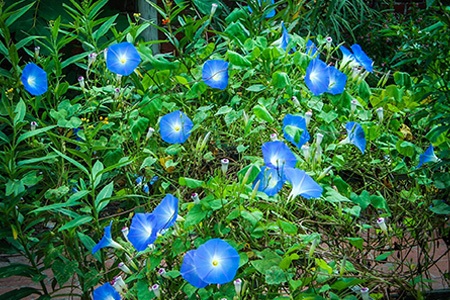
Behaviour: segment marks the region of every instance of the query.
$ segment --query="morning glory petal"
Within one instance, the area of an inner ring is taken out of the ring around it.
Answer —
[[[150,245],[154,243],[157,237],[157,224],[156,219],[154,215],[149,213],[136,213],[132,219],[127,238],[130,241],[137,251],[142,251],[146,249]]]
[[[112,72],[121,75],[126,76],[131,74],[139,64],[141,60],[140,56],[134,45],[128,42],[124,42],[110,46],[107,50],[107,54],[106,59],[107,68]]]
[[[187,281],[193,286],[197,288],[203,288],[205,287],[209,284],[198,277],[197,270],[197,269],[195,261],[195,255],[197,250],[190,250],[184,255],[183,260],[180,271],[182,277]]]
[[[306,70],[306,74],[304,79],[307,86],[315,96],[321,95],[323,93],[328,91],[329,80],[329,76],[327,67],[326,63],[315,57],[309,64]]]
[[[193,122],[181,111],[177,110],[162,117],[160,121],[160,134],[162,139],[166,142],[172,144],[182,144],[187,140],[191,133],[193,126]]]
[[[24,86],[25,90],[29,92],[32,96],[37,96],[41,95],[47,91],[48,87],[47,77],[47,73],[40,67],[33,63],[29,63],[24,68],[21,76],[21,80]]]
[[[439,161],[439,158],[435,155],[433,146],[431,144],[424,153],[419,156],[419,163],[416,168],[419,168],[424,164],[428,162],[435,162]]]
[[[282,32],[281,43],[280,47],[284,50],[286,51],[288,45],[290,41],[290,37],[288,32],[284,24],[284,22],[281,23],[282,28]],[[292,48],[289,53],[291,53],[294,51],[296,51],[295,48]]]
[[[284,138],[289,141],[298,148],[300,149],[305,143],[309,141],[310,137],[308,130],[307,131],[306,121],[303,117],[289,114],[287,114],[283,120],[283,128]]]
[[[366,54],[358,44],[355,44],[351,46],[352,52],[353,50],[353,55],[358,63],[363,67],[369,72],[372,72],[373,70],[373,62]]]
[[[285,180],[283,174],[284,173],[280,174],[281,171],[263,166],[260,172],[254,181],[253,189],[259,181],[258,191],[262,191],[269,196],[273,196],[277,194],[281,189],[283,185]]]
[[[268,11],[265,15],[266,18],[270,18],[275,16],[276,12],[275,13],[275,9],[271,9],[273,10]],[[273,5],[275,3],[274,0],[270,0],[270,5]],[[250,7],[249,5],[248,8],[248,9],[251,14],[253,11]],[[258,0],[258,3],[260,7],[261,5],[261,0]],[[264,0],[264,2],[267,2],[267,0]]]
[[[359,123],[355,122],[348,122],[345,126],[348,136],[348,141],[352,144],[354,144],[364,155],[366,144],[365,134],[363,129]]]
[[[202,69],[202,79],[208,86],[222,90],[226,88],[228,84],[228,67],[229,63],[225,61],[221,60],[209,60],[205,62],[205,63]]]
[[[289,200],[290,199],[294,198],[299,195],[307,199],[313,198],[317,198],[321,196],[323,191],[322,187],[313,180],[305,171],[294,168],[286,168],[285,171],[287,181],[291,184],[292,190],[289,196]]]
[[[103,248],[110,247],[118,249],[123,249],[123,247],[112,239],[111,230],[112,224],[112,220],[109,225],[104,228],[104,234],[101,240],[94,246],[92,250],[92,254],[94,254],[99,250]]]
[[[178,214],[178,199],[171,194],[167,194],[162,200],[160,204],[154,209],[152,213],[155,217],[156,223],[156,227],[158,232],[167,229],[172,226],[175,222]]]
[[[311,57],[315,57],[318,52],[318,49],[314,43],[314,42],[310,41],[312,40],[307,40],[309,41],[306,44],[306,54]]]
[[[238,252],[230,245],[226,242],[220,239],[211,239],[199,247],[196,251],[194,261],[197,273],[200,279],[210,284],[224,284],[233,280],[239,267],[240,258]]]
[[[335,95],[341,94],[344,91],[347,79],[347,76],[342,72],[337,69],[333,66],[329,66],[328,68],[329,78],[328,93]]]
[[[289,167],[292,168],[296,166],[297,160],[295,156],[290,149],[286,144],[280,141],[270,141],[272,142],[267,142],[262,145],[262,150],[264,162],[266,166],[276,169],[281,170],[285,167]]]
[[[120,295],[109,282],[108,282],[95,289],[93,293],[93,299],[96,300],[106,300],[104,299],[111,300],[119,300],[121,299]]]

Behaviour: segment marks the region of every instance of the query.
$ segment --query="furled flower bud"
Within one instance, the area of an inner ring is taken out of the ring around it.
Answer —
[[[151,288],[157,298],[161,298],[161,294],[160,287],[158,284],[154,284]]]
[[[121,231],[124,237],[124,239],[128,241],[128,238],[129,228],[125,226],[126,227],[123,227]]]
[[[313,114],[311,110],[307,111],[305,114],[305,118],[306,126],[308,126],[310,122],[312,115]]]
[[[227,170],[228,172],[229,160],[225,158],[221,160],[221,170],[224,176],[225,174],[226,176]]]
[[[200,199],[198,193],[192,193],[191,198],[193,200],[194,204],[200,204]]]
[[[377,223],[381,230],[386,234],[387,234],[387,226],[384,218],[381,217],[377,219]]]
[[[41,47],[37,46],[34,48],[34,52],[35,58],[38,58],[40,53],[40,48]]]
[[[361,296],[362,300],[368,300],[370,299],[369,292],[369,288],[365,287],[363,287],[362,289],[361,287],[360,293],[361,291]]]
[[[310,148],[309,146],[305,144],[304,146],[303,144],[301,148],[305,161],[308,161],[310,157]]]
[[[300,106],[300,104],[297,97],[296,96],[292,96],[292,98],[291,98],[294,104],[294,105],[299,106]]]
[[[236,294],[239,298],[241,293],[242,287],[242,280],[238,278],[239,279],[234,280],[234,283]]]
[[[270,137],[271,141],[277,141],[278,139],[278,135],[276,133],[272,133],[271,135],[270,133]]]
[[[131,270],[128,267],[124,262],[120,262],[118,265],[118,268],[122,271],[127,274],[132,274]]]
[[[78,83],[79,81],[80,86],[82,89],[83,91],[85,87],[85,85],[84,77],[83,76],[79,76],[78,79]]]
[[[376,111],[378,118],[380,124],[381,124],[384,118],[384,112],[383,107],[378,107],[380,108],[376,109]]]
[[[155,129],[151,127],[149,127],[146,135],[146,140],[149,140],[155,131]]]
[[[35,121],[32,121],[30,124],[31,129],[32,131],[36,130],[36,129],[38,125],[39,124]]]

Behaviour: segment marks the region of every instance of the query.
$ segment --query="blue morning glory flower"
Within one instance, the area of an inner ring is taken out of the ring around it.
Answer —
[[[373,70],[373,62],[366,54],[358,44],[355,44],[351,46],[351,47],[354,56],[357,62],[369,72],[372,72]]]
[[[230,245],[226,242],[220,239],[211,239],[199,247],[194,254],[194,263],[196,267],[196,272],[201,280],[210,284],[224,284],[233,280],[239,267],[240,258],[238,252]]]
[[[264,166],[263,165],[260,172],[254,181],[253,188],[259,183],[258,191],[261,191],[265,193],[269,196],[273,196],[277,194],[281,189],[285,181],[284,176],[282,171],[281,174],[278,170]]]
[[[167,194],[162,200],[160,204],[154,209],[152,213],[155,217],[156,223],[156,228],[158,228],[158,232],[167,229],[172,226],[175,222],[177,218],[178,212],[178,199],[171,194]]]
[[[123,249],[123,247],[112,239],[111,232],[112,222],[111,220],[110,225],[109,225],[104,228],[104,234],[101,240],[94,246],[92,250],[92,254],[94,254],[99,250],[106,247],[110,247],[118,249]]]
[[[285,171],[287,181],[291,184],[292,188],[291,192],[288,199],[292,199],[299,195],[307,199],[313,198],[317,198],[321,196],[323,191],[322,187],[313,180],[305,171],[294,168],[286,168]]]
[[[311,57],[313,57],[318,53],[318,49],[312,40],[308,40],[306,44],[306,54]]]
[[[193,123],[184,113],[179,110],[177,110],[162,117],[160,121],[160,134],[162,139],[166,142],[172,144],[182,144],[187,140],[191,133],[193,127]]]
[[[22,73],[21,80],[24,86],[26,91],[28,91],[31,95],[36,96],[41,95],[47,91],[48,87],[47,77],[47,73],[40,67],[33,63],[30,63],[25,66]]]
[[[289,141],[293,144],[300,149],[302,145],[309,141],[310,136],[307,130],[306,121],[303,117],[287,114],[283,120],[283,128],[284,138]]]
[[[228,84],[228,67],[229,63],[223,60],[209,60],[205,62],[205,63],[202,69],[202,79],[208,86],[222,90],[226,88]]]
[[[184,255],[183,260],[180,271],[182,277],[187,281],[193,286],[197,288],[203,288],[205,287],[209,284],[198,277],[197,269],[195,261],[195,255],[197,250],[190,250]]]
[[[327,92],[333,95],[337,95],[342,93],[344,91],[347,79],[347,76],[342,72],[333,66],[329,66],[328,69],[329,82],[328,86],[328,90]]]
[[[419,163],[416,168],[419,168],[424,164],[428,162],[435,162],[439,161],[439,158],[435,155],[433,146],[431,144],[424,153],[419,156]]]
[[[157,234],[159,230],[157,221],[156,216],[150,213],[136,213],[133,217],[130,225],[129,232],[127,237],[137,251],[141,251],[145,250],[148,246],[153,244],[157,238]]]
[[[107,68],[114,73],[125,76],[130,75],[135,69],[141,61],[140,55],[132,43],[126,42],[121,43],[110,46],[107,50],[106,60]]]
[[[359,123],[355,122],[348,122],[345,126],[348,135],[346,139],[346,141],[352,144],[354,144],[364,155],[366,144],[365,134],[363,129]]]
[[[120,295],[109,282],[107,282],[93,291],[93,299],[96,300],[106,300],[104,299],[111,300],[119,300],[121,299]]]
[[[309,64],[306,70],[306,74],[304,79],[307,86],[315,96],[319,96],[323,93],[328,91],[329,83],[328,67],[325,62],[324,62],[318,58],[314,58]]]
[[[286,51],[288,45],[290,41],[290,37],[288,32],[284,24],[284,22],[281,23],[282,29],[281,43],[280,47],[284,50]],[[292,48],[289,53],[296,51],[295,48]]]
[[[276,13],[275,10],[276,9],[273,9],[266,13],[265,16],[267,18],[269,18],[274,17]],[[275,3],[274,0],[270,0],[270,5],[273,5]],[[250,13],[254,12],[253,11],[250,6],[248,8]],[[261,5],[261,0],[258,0],[258,3],[260,7]],[[267,0],[262,0],[267,3],[269,1]]]
[[[286,144],[280,141],[270,141],[272,142],[267,142],[262,145],[262,150],[264,162],[266,166],[279,170],[281,170],[284,168],[292,168],[296,166],[297,160],[295,156],[290,149]]]

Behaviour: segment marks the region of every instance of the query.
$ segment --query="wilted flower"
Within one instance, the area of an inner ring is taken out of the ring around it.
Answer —
[[[212,17],[215,13],[217,9],[218,5],[217,3],[213,3],[211,6],[210,16]]]
[[[106,247],[110,247],[118,249],[123,249],[123,247],[112,239],[111,232],[112,220],[109,225],[104,228],[104,234],[101,240],[94,246],[92,250],[92,254],[94,254],[99,250]]]
[[[95,289],[93,293],[93,299],[96,300],[101,300],[108,299],[115,300],[119,300],[121,299],[120,295],[116,289],[108,282]]]
[[[287,114],[283,120],[283,128],[284,138],[289,141],[298,148],[301,148],[302,145],[309,141],[310,137],[309,133],[307,130],[306,120],[303,117],[289,114]]]
[[[433,146],[431,144],[424,153],[419,156],[419,163],[416,168],[420,168],[423,164],[430,162],[438,162],[439,160],[439,158],[435,155]]]
[[[299,102],[297,97],[296,96],[292,96],[292,98],[291,99],[294,104],[294,105],[299,106],[300,106],[300,102]]]
[[[324,135],[322,133],[318,133],[316,136],[316,146],[317,148],[320,147],[321,144],[323,140]]]
[[[228,84],[228,67],[229,63],[223,60],[209,60],[205,62],[205,63],[202,69],[202,79],[208,86],[222,90],[226,88]]]
[[[93,52],[94,53],[90,53],[88,56],[88,67],[90,67],[95,61],[97,57],[97,53]]]
[[[35,58],[39,57],[40,51],[40,47],[39,46],[35,46],[34,51]]]
[[[230,245],[226,242],[220,239],[211,239],[202,245],[196,250],[192,250],[186,253],[183,259],[182,265],[180,270],[182,277],[192,285],[200,288],[204,287],[208,284],[224,284],[233,280],[239,266],[240,257],[237,251]]]
[[[47,77],[47,73],[40,67],[33,63],[30,63],[25,66],[22,73],[21,80],[25,88],[31,95],[36,96],[41,95],[47,91],[48,87]]]
[[[128,241],[129,228],[126,226],[124,227],[123,227],[121,231],[124,237],[124,239]]]
[[[177,110],[162,117],[160,121],[160,134],[162,139],[166,142],[172,144],[182,144],[187,140],[191,133],[193,127],[193,123],[189,117],[179,110]]]
[[[163,277],[167,277],[166,272],[167,271],[163,268],[160,268],[158,271],[158,275]]]
[[[286,168],[285,171],[287,181],[291,184],[292,188],[291,192],[288,199],[292,199],[299,195],[307,199],[313,198],[317,198],[321,196],[324,189],[312,179],[305,171],[294,168]]]
[[[353,114],[356,109],[358,102],[356,99],[352,99],[354,100],[351,100],[351,111]]]
[[[118,98],[120,94],[120,88],[115,88],[114,91],[114,99],[118,99]]]
[[[221,170],[223,175],[226,175],[227,171],[228,171],[229,161],[228,159],[224,158],[225,159],[221,159]]]
[[[109,70],[116,74],[126,76],[131,74],[139,64],[141,60],[140,56],[134,45],[128,42],[121,42],[123,43],[116,44],[109,47],[107,51],[106,61],[107,67]]]

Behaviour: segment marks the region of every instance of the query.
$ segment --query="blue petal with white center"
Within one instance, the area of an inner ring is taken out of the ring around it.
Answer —
[[[293,144],[300,149],[305,143],[309,141],[310,137],[309,133],[307,130],[306,120],[303,117],[289,114],[287,114],[283,120],[283,128],[284,138],[289,141]]]
[[[166,142],[172,144],[182,144],[187,140],[191,133],[193,126],[193,122],[181,111],[177,110],[162,117],[160,121],[160,134],[162,139]]]
[[[120,295],[109,282],[108,282],[95,289],[93,293],[93,299],[96,300],[119,300],[121,299]]]
[[[145,250],[148,246],[153,244],[157,238],[158,226],[156,218],[153,214],[149,213],[137,213],[133,216],[132,220],[127,238],[132,244],[137,251],[141,251]]]
[[[195,261],[195,255],[197,250],[190,250],[184,255],[183,260],[180,271],[182,277],[187,281],[193,286],[197,288],[202,288],[207,287],[208,283],[202,280],[197,273],[197,269]]]
[[[222,90],[226,88],[228,84],[228,67],[229,63],[223,60],[207,60],[203,66],[202,71],[202,78],[205,83],[210,87]]]
[[[109,225],[104,228],[104,234],[101,240],[94,246],[92,250],[92,254],[94,254],[99,250],[106,247],[110,247],[118,249],[123,249],[123,247],[112,239],[111,230],[112,224],[112,220]]]
[[[329,81],[329,77],[328,68],[325,62],[322,61],[318,58],[314,58],[309,64],[306,70],[306,74],[304,79],[307,86],[316,97],[328,91]]]
[[[328,68],[329,78],[328,93],[335,95],[341,94],[344,91],[347,79],[347,76],[342,72],[337,69],[333,66],[329,66]]]
[[[259,183],[258,190],[263,192],[269,196],[273,196],[277,194],[281,189],[283,185],[285,180],[283,172],[275,169],[263,166],[260,172],[254,181],[253,188]]]
[[[194,263],[196,267],[196,272],[201,280],[210,284],[224,284],[233,280],[239,267],[240,258],[238,252],[228,243],[220,239],[211,239],[199,247],[196,251],[194,259]]]
[[[323,189],[320,185],[315,182],[314,179],[309,176],[305,171],[294,168],[286,168],[285,171],[287,181],[291,184],[292,188],[291,192],[288,199],[292,199],[299,195],[307,199],[320,197],[322,195]]]
[[[365,134],[363,129],[359,123],[355,122],[351,121],[353,122],[348,122],[345,126],[348,136],[347,138],[349,143],[355,145],[364,155],[366,144]]]
[[[284,168],[294,168],[297,162],[297,160],[295,156],[290,149],[286,144],[280,141],[270,141],[272,142],[267,142],[262,145],[262,150],[264,162],[267,167],[273,168],[278,170],[282,170]]]
[[[106,63],[109,70],[114,73],[125,76],[130,75],[134,71],[141,61],[141,58],[139,54],[134,45],[128,42],[124,42],[110,46],[107,50]]]
[[[160,204],[154,209],[152,213],[155,217],[157,230],[160,232],[172,226],[175,222],[177,218],[178,212],[178,204],[179,200],[171,194],[167,194],[162,200]]]
[[[353,55],[358,63],[363,67],[369,72],[372,72],[373,70],[373,62],[366,54],[358,44],[355,44],[351,46],[352,52],[353,50]]]
[[[439,159],[435,154],[434,149],[432,145],[430,145],[426,150],[424,153],[419,156],[419,163],[416,168],[420,168],[423,164],[430,162],[438,162],[439,160]]]
[[[25,88],[30,94],[34,96],[38,96],[43,94],[48,90],[47,73],[41,68],[34,63],[30,63],[25,66],[22,73],[21,80]]]

